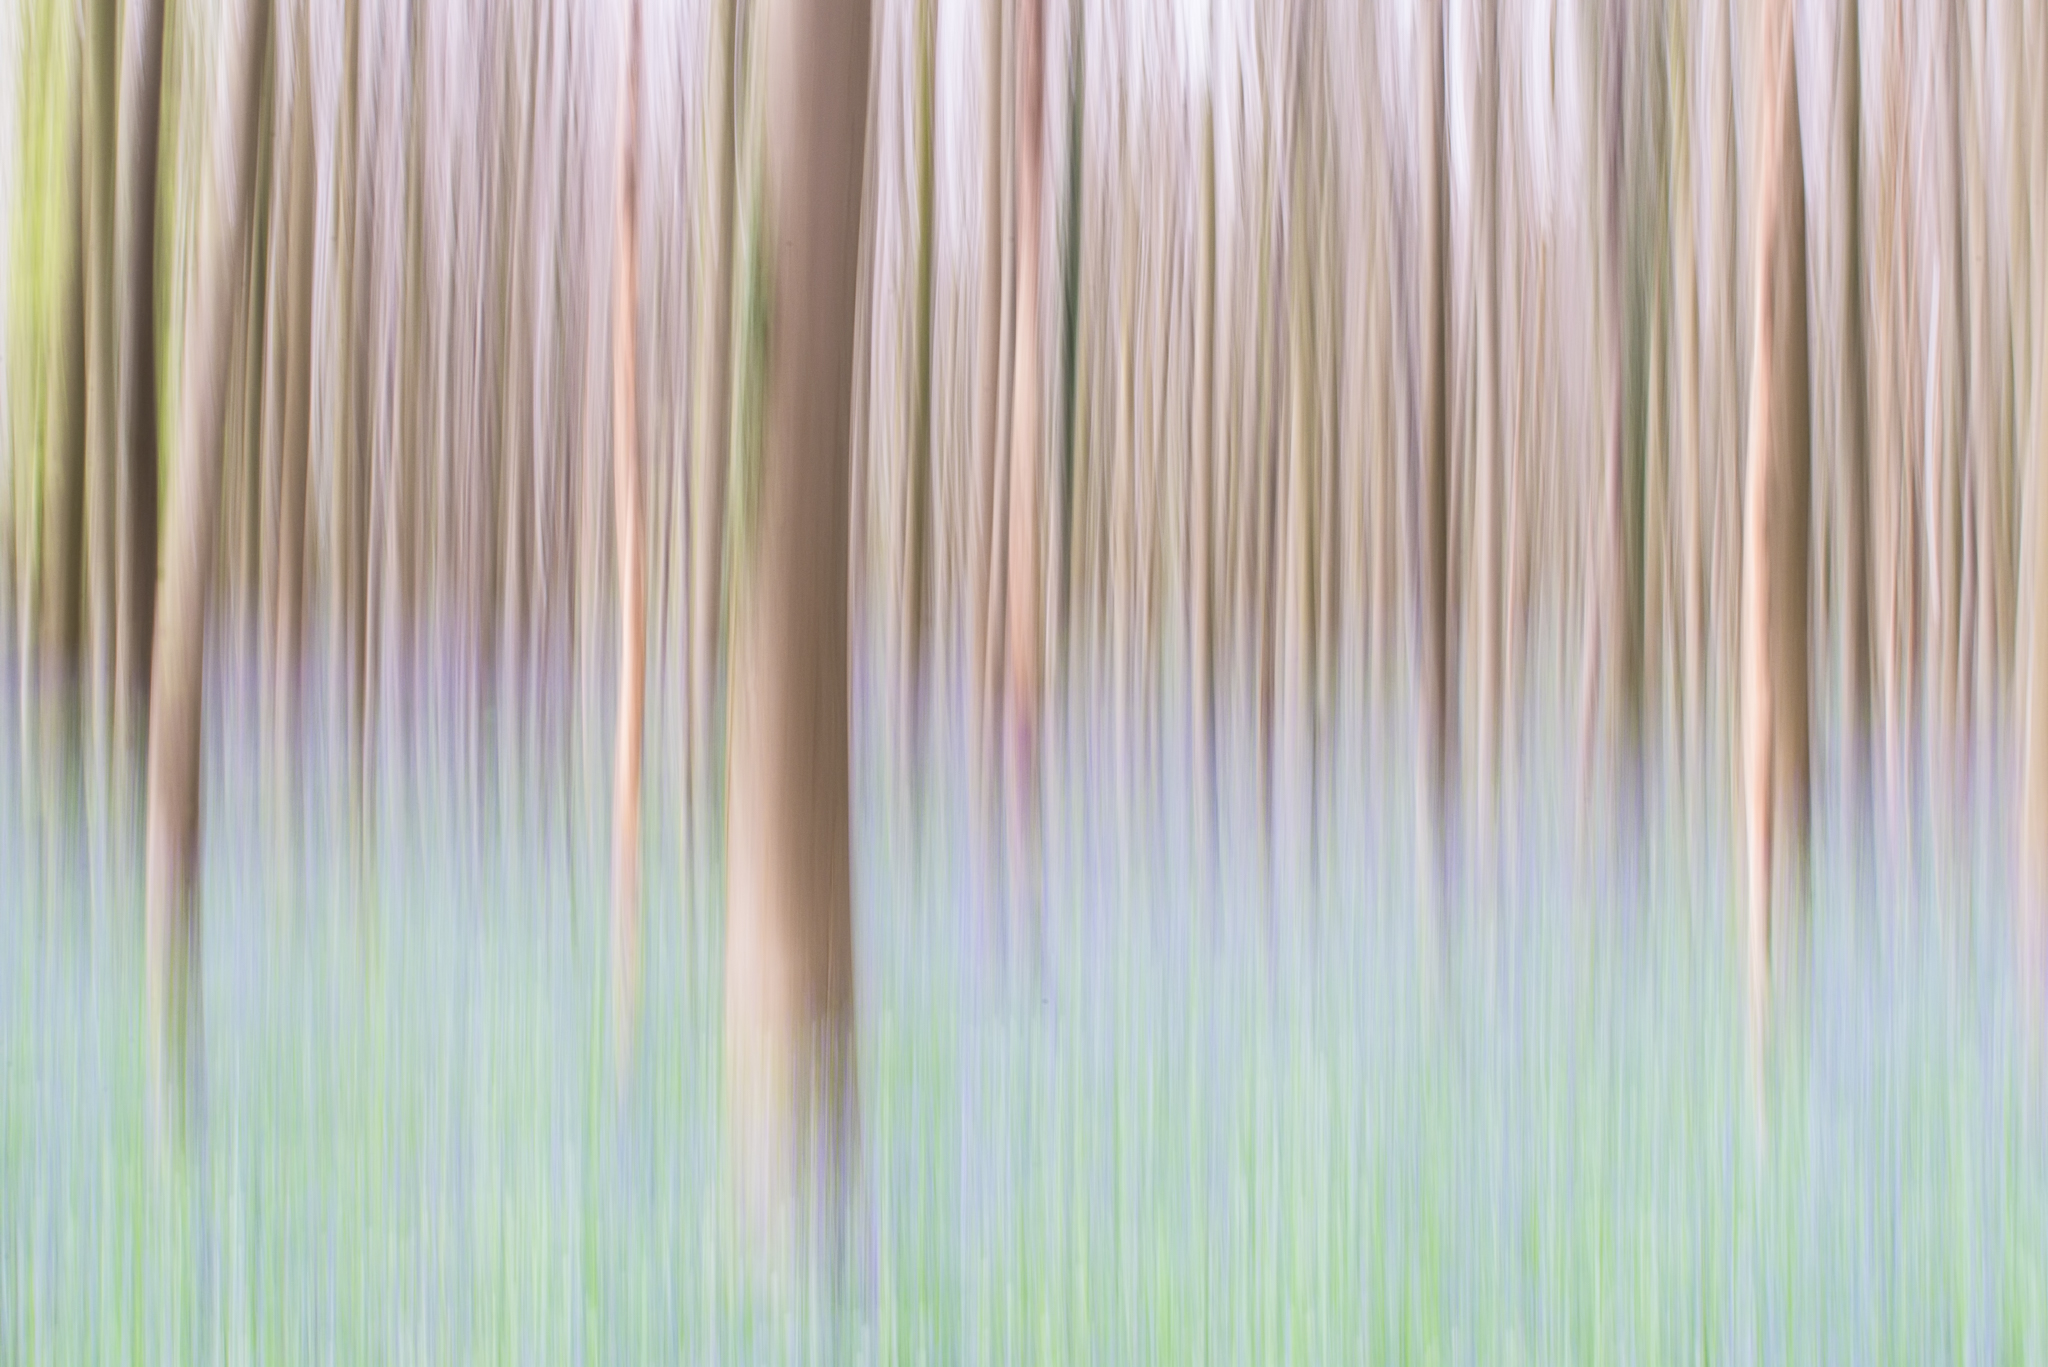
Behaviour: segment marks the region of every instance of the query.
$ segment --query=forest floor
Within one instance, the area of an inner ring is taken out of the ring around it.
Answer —
[[[1508,860],[1454,888],[1434,918],[1416,913],[1412,780],[1405,760],[1337,769],[1313,820],[1283,803],[1264,825],[1247,765],[1220,746],[1216,806],[1206,823],[1164,699],[1141,736],[1104,705],[1054,731],[1036,932],[1005,936],[992,867],[978,856],[960,734],[935,709],[922,799],[895,790],[876,705],[855,708],[861,1187],[844,1257],[771,1305],[747,1278],[721,1178],[722,940],[712,864],[686,879],[672,762],[650,766],[641,1047],[623,1078],[611,1053],[605,908],[608,784],[597,765],[498,762],[490,746],[436,748],[430,717],[386,769],[370,860],[357,860],[330,783],[301,785],[295,879],[276,877],[247,746],[208,742],[201,1112],[188,1155],[167,1160],[151,1137],[144,1066],[140,916],[132,871],[97,869],[75,804],[26,779],[11,681],[0,761],[0,1358],[12,1361],[752,1361],[1351,1362],[2048,1361],[2048,1070],[2026,1027],[1998,861],[1981,855],[1890,883],[1821,830],[1811,925],[1781,997],[1758,1109],[1746,1061],[1730,879],[1683,820],[1644,816],[1589,873],[1568,834],[1581,808],[1568,764],[1524,763]],[[207,716],[253,716],[248,695],[216,680]]]

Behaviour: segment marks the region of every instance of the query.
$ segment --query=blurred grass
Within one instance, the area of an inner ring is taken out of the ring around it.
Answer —
[[[33,801],[0,800],[0,868],[21,869],[33,837],[61,895],[38,912],[9,874],[0,925],[0,1355],[10,1361],[351,1360],[1411,1361],[1415,1362],[2048,1361],[2048,1179],[2039,1054],[2023,1047],[1998,876],[1985,866],[1912,887],[1897,925],[1856,908],[1824,843],[1802,993],[1788,997],[1768,1071],[1768,1137],[1749,1109],[1730,912],[1718,870],[1685,861],[1658,825],[1637,855],[1582,879],[1557,852],[1565,817],[1535,819],[1493,894],[1460,895],[1434,957],[1413,936],[1401,762],[1333,799],[1330,867],[1268,898],[1234,820],[1212,859],[1188,854],[1182,777],[1169,759],[1135,763],[1144,792],[1112,801],[1101,729],[1077,724],[1059,742],[1069,777],[1051,795],[1046,917],[1037,966],[990,949],[996,902],[969,835],[964,776],[942,768],[927,791],[922,845],[896,838],[903,807],[858,755],[863,1192],[851,1256],[782,1305],[754,1294],[721,1195],[719,918],[684,902],[671,805],[649,802],[647,1017],[635,1073],[618,1087],[609,1048],[603,912],[602,772],[549,776],[493,760],[473,788],[422,740],[416,764],[389,777],[375,868],[353,869],[316,783],[308,781],[298,901],[267,906],[253,782],[233,744],[209,747],[204,1118],[185,1164],[155,1154],[144,1103],[139,910],[84,916],[83,840],[30,832]]]

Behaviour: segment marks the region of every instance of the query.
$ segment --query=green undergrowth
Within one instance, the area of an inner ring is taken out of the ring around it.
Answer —
[[[446,793],[394,809],[369,887],[308,835],[305,892],[289,909],[261,905],[259,855],[224,819],[208,825],[203,1118],[181,1156],[154,1141],[145,1104],[138,912],[0,911],[0,1359],[15,1361],[313,1360],[1282,1362],[2048,1361],[2048,1151],[2041,1122],[2041,1052],[2026,1045],[1992,880],[1964,878],[1893,932],[1858,912],[1845,880],[1822,872],[1799,984],[1785,988],[1757,1109],[1746,1069],[1731,924],[1709,881],[1653,855],[1627,877],[1575,880],[1536,864],[1489,897],[1462,896],[1433,951],[1418,947],[1398,839],[1361,829],[1329,873],[1296,897],[1239,892],[1260,883],[1076,801],[1055,818],[1037,956],[989,951],[990,902],[951,789],[939,784],[916,842],[864,821],[860,875],[861,1184],[843,1251],[772,1297],[747,1274],[721,1179],[721,938],[716,916],[686,909],[677,852],[651,839],[643,1047],[622,1080],[609,1050],[600,830],[570,811],[460,822]],[[215,774],[216,811],[250,798]],[[17,821],[0,857],[24,855]]]

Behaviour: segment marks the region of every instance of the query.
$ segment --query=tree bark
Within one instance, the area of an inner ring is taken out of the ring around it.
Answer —
[[[859,210],[869,42],[867,0],[767,0],[757,12],[763,129],[755,246],[768,279],[751,306],[766,313],[759,353],[740,362],[762,366],[753,518],[737,592],[729,692],[726,1013],[728,1107],[741,1209],[772,1259],[796,1231],[804,1195],[845,1182],[857,1125],[851,903],[847,662],[848,447]]]

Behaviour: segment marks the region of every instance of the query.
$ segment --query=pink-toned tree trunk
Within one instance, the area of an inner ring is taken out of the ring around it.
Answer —
[[[612,914],[613,1007],[619,1059],[629,1058],[636,1023],[640,980],[640,801],[646,641],[643,537],[637,431],[637,202],[641,7],[638,0],[630,1],[619,133],[618,207],[614,241],[612,317],[613,468],[621,653],[615,748]]]
[[[1758,49],[1763,66],[1756,86],[1761,143],[1751,204],[1754,274],[1743,538],[1740,682],[1743,826],[1745,832],[1746,974],[1753,1048],[1760,1048],[1767,1012],[1771,957],[1783,901],[1803,897],[1810,818],[1809,761],[1808,561],[1810,489],[1810,440],[1804,191],[1797,106],[1797,82],[1789,4],[1769,11]]]

